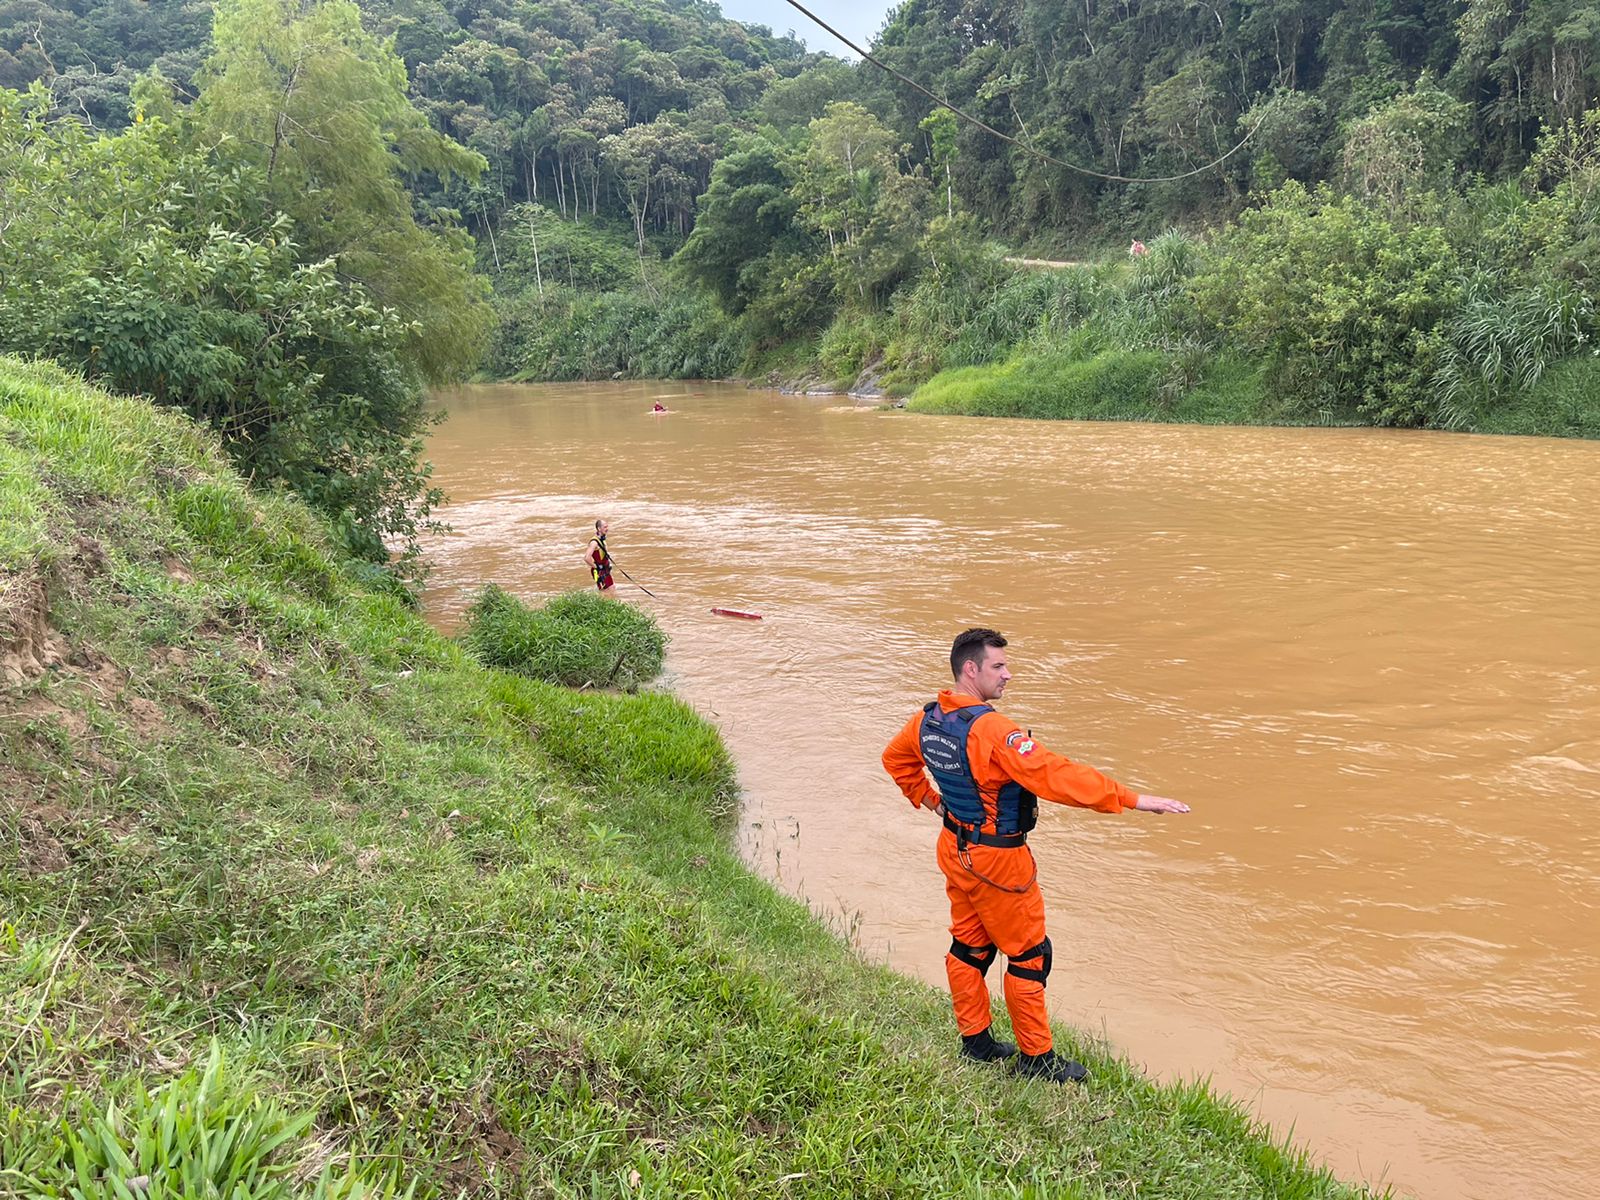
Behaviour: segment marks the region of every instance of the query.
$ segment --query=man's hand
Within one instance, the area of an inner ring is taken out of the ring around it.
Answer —
[[[1190,807],[1185,803],[1164,797],[1142,794],[1137,797],[1135,808],[1143,812],[1184,814],[1190,812]]]
[[[929,809],[936,815],[942,818],[945,814],[945,809],[941,798],[936,798],[930,803],[924,804],[924,807]]]

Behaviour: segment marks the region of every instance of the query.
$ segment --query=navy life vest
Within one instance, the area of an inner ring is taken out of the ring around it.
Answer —
[[[968,740],[972,723],[980,716],[994,710],[987,704],[967,706],[948,713],[942,712],[937,700],[925,706],[919,734],[919,744],[924,763],[934,779],[947,813],[959,822],[981,829],[987,819],[982,795],[973,777],[968,756]],[[996,801],[995,833],[1003,835],[1029,832],[1034,828],[1037,818],[1037,797],[1015,781],[1009,780],[1000,788]]]

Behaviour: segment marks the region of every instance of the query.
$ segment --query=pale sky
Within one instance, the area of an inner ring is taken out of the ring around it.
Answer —
[[[810,50],[824,52],[851,59],[856,57],[850,50],[783,0],[717,0],[725,16],[739,21],[765,25],[780,35],[792,29]],[[889,0],[800,0],[806,7],[857,43],[870,49],[871,42],[882,26],[890,8],[896,6]]]

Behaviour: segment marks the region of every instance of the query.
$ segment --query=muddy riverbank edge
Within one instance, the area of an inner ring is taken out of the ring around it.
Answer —
[[[53,368],[0,358],[0,817],[0,1022],[7,1047],[0,1148],[9,1187],[37,1196],[83,1187],[301,1194],[881,1195],[951,1195],[1355,1197],[1369,1193],[1334,1180],[1233,1102],[1196,1083],[1157,1086],[1107,1047],[1061,1027],[1061,1045],[1091,1064],[1093,1085],[1071,1091],[1025,1083],[958,1061],[944,995],[861,959],[805,909],[747,871],[730,848],[734,772],[715,729],[672,696],[577,693],[483,669],[354,565],[337,559],[318,520],[291,499],[249,491],[207,433],[172,412],[94,391]]]

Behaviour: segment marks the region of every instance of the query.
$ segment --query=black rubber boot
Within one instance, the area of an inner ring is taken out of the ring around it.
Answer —
[[[1073,1060],[1058,1057],[1052,1049],[1039,1055],[1019,1054],[1012,1068],[1020,1075],[1029,1078],[1036,1078],[1056,1083],[1072,1082],[1082,1084],[1087,1080],[1088,1073],[1085,1067]]]
[[[963,1035],[961,1055],[972,1060],[983,1062],[997,1061],[1010,1058],[1017,1053],[1017,1048],[1014,1044],[998,1040],[993,1037],[991,1028],[986,1028],[978,1033],[971,1035]]]

